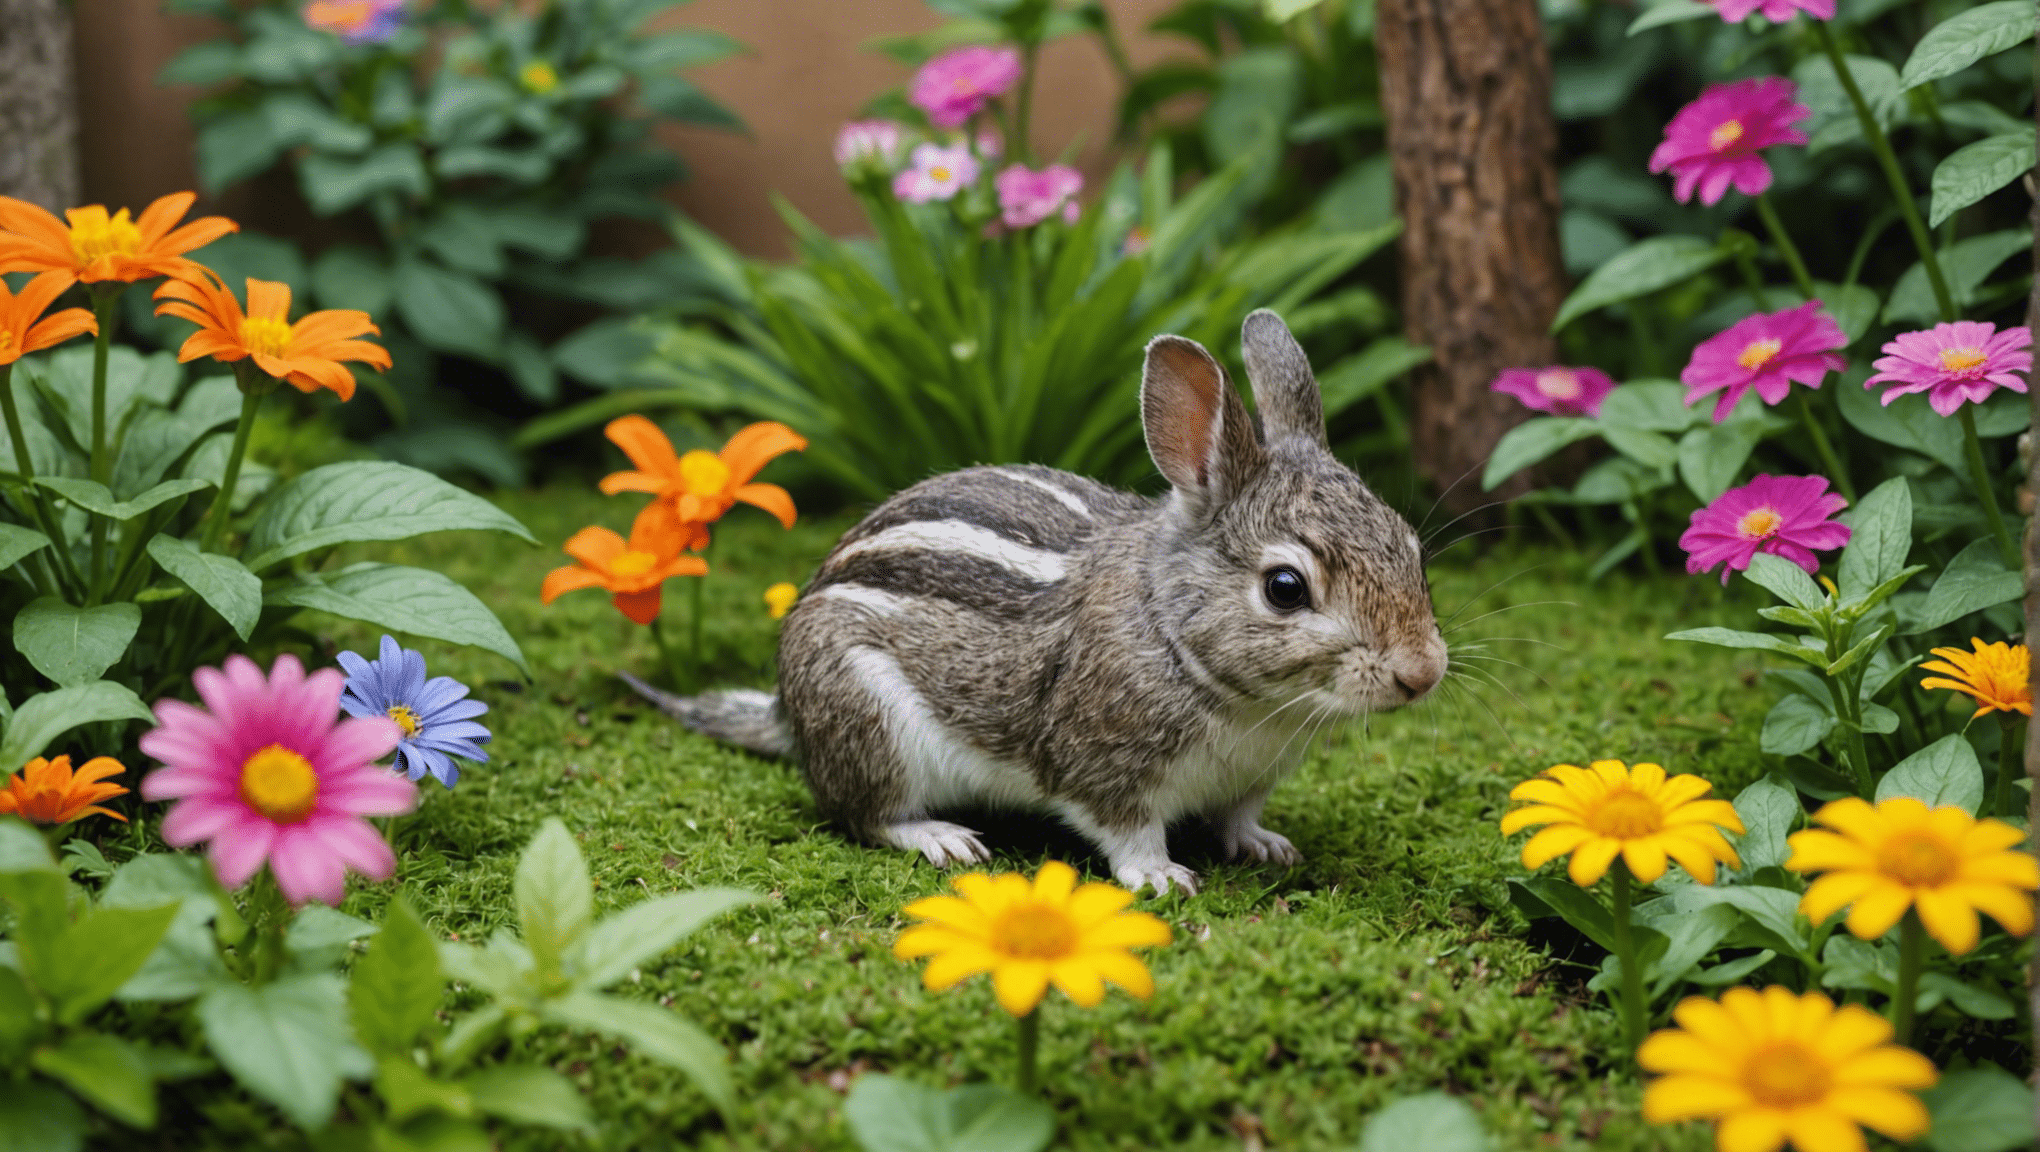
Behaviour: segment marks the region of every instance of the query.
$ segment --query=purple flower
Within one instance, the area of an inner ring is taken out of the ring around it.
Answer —
[[[1712,418],[1721,424],[1748,390],[1754,388],[1767,404],[1782,403],[1793,381],[1817,389],[1827,372],[1845,369],[1847,360],[1840,353],[1849,339],[1816,299],[1793,309],[1749,316],[1697,346],[1679,378],[1687,388],[1685,403],[1690,406],[1709,393],[1722,392]]]
[[[1964,402],[1980,403],[2000,387],[2024,394],[2029,388],[2020,373],[2029,373],[2034,359],[2026,349],[2032,342],[2030,329],[2020,325],[2000,332],[1991,323],[1970,321],[1936,324],[1932,329],[1901,334],[1881,348],[1886,355],[1872,363],[1879,372],[1864,382],[1867,388],[1884,381],[1896,385],[1887,389],[1880,398],[1886,407],[1901,395],[1927,390],[1931,407],[1942,416],[1953,415]]]
[[[394,767],[416,782],[428,772],[449,790],[456,785],[460,773],[451,756],[484,763],[489,758],[479,745],[491,741],[491,732],[473,719],[487,712],[486,704],[466,698],[470,689],[449,677],[426,678],[426,663],[418,651],[402,649],[390,635],[381,637],[379,660],[370,661],[349,650],[336,657],[348,676],[339,706],[353,717],[385,717],[396,722],[403,735],[396,748]]]
[[[900,124],[884,120],[865,120],[846,123],[839,130],[834,143],[834,157],[840,167],[847,168],[866,160],[875,161],[878,165],[889,168],[898,161],[902,140],[902,130]]]
[[[1553,366],[1541,369],[1516,368],[1503,371],[1491,385],[1491,391],[1516,397],[1528,408],[1561,416],[1598,416],[1601,404],[1616,385],[1608,375],[1596,369]]]
[[[1727,22],[1740,23],[1755,13],[1760,13],[1772,23],[1781,23],[1792,18],[1799,10],[1820,19],[1832,20],[1836,13],[1836,0],[1707,0]]]
[[[338,35],[349,44],[388,42],[402,25],[406,0],[310,0],[301,8],[301,17],[309,28]]]
[[[916,204],[937,200],[948,200],[977,179],[980,172],[979,163],[966,144],[942,145],[924,143],[915,147],[910,158],[911,166],[894,177],[894,193],[899,199]]]
[[[925,64],[912,80],[909,97],[912,103],[923,110],[937,128],[959,127],[979,112],[988,101],[1003,94],[1019,79],[1022,69],[1021,56],[1016,49],[970,46],[946,52]]]
[[[1009,228],[1025,228],[1040,223],[1059,211],[1066,222],[1075,222],[1080,210],[1075,198],[1085,183],[1077,169],[1057,163],[1037,172],[1015,163],[999,173],[995,181],[1003,222]]]
[[[1773,175],[1759,151],[1778,144],[1805,144],[1809,137],[1792,125],[1812,115],[1809,108],[1794,101],[1796,85],[1780,76],[1711,86],[1677,113],[1666,128],[1666,137],[1649,159],[1649,171],[1656,173],[1670,169],[1675,175],[1675,197],[1682,203],[1691,199],[1697,186],[1702,204],[1718,203],[1731,183],[1746,195],[1757,196],[1769,187]]]
[[[1847,502],[1840,495],[1827,492],[1829,481],[1822,476],[1757,476],[1747,485],[1729,490],[1706,507],[1695,511],[1678,544],[1688,552],[1687,573],[1705,573],[1726,562],[1721,581],[1726,585],[1731,571],[1746,571],[1754,555],[1759,551],[1787,558],[1811,574],[1818,572],[1819,563],[1812,551],[1840,549],[1849,541],[1852,529],[1831,519]]]

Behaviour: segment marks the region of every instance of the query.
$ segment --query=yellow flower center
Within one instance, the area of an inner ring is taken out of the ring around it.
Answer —
[[[1738,531],[1748,538],[1766,538],[1777,532],[1782,524],[1782,517],[1774,510],[1768,507],[1764,507],[1749,512],[1738,521]]]
[[[1537,374],[1535,384],[1539,392],[1546,397],[1555,400],[1570,400],[1578,398],[1583,392],[1576,373],[1561,369],[1551,369]]]
[[[1937,887],[1954,880],[1960,869],[1960,859],[1939,840],[1926,832],[1916,831],[1895,835],[1880,848],[1877,855],[1878,870],[1899,882],[1916,887]]]
[[[1008,909],[992,923],[989,936],[993,948],[1002,954],[1025,959],[1055,959],[1070,955],[1078,940],[1078,930],[1065,912],[1058,908],[1038,903],[1027,903]]]
[[[778,583],[768,588],[763,595],[770,615],[774,619],[783,618],[798,599],[798,588],[790,583]]]
[[[1743,1070],[1744,1086],[1759,1104],[1772,1108],[1788,1109],[1816,1103],[1825,1097],[1832,1085],[1832,1075],[1825,1061],[1801,1043],[1789,1040],[1775,1043],[1761,1049],[1747,1061]]]
[[[1744,136],[1744,129],[1739,120],[1731,119],[1717,126],[1710,134],[1709,139],[1710,148],[1718,152],[1738,142]]]
[[[535,94],[543,95],[556,88],[559,82],[555,69],[546,61],[535,61],[525,66],[520,75],[521,82],[526,89]]]
[[[420,721],[415,711],[407,706],[399,704],[390,707],[387,712],[388,717],[399,724],[405,738],[412,738],[417,736],[420,730]]]
[[[609,564],[611,575],[630,577],[643,575],[652,569],[657,561],[657,557],[651,553],[634,550],[623,552]]]
[[[282,359],[290,341],[291,328],[287,321],[279,319],[250,317],[243,320],[240,327],[241,343],[251,353]]]
[[[318,793],[318,777],[310,763],[301,755],[278,744],[270,744],[254,753],[244,763],[240,788],[242,799],[269,819],[281,823],[296,823],[307,817],[314,808]]]
[[[1746,369],[1759,369],[1777,356],[1782,347],[1782,341],[1776,338],[1770,338],[1752,342],[1737,356],[1737,364]]]
[[[1944,370],[1956,373],[1968,373],[1984,365],[1987,361],[1987,357],[1980,348],[1944,349],[1939,355],[1940,363]]]
[[[70,223],[70,242],[74,254],[82,263],[111,255],[132,255],[140,249],[141,239],[137,226],[131,221],[129,211],[123,208],[109,218],[103,207],[94,206],[66,213]]]
[[[946,166],[937,165],[930,167],[928,171],[931,178],[938,182],[947,183],[952,179],[952,170]]]
[[[705,450],[695,449],[683,455],[679,463],[680,477],[687,493],[702,498],[722,495],[731,477],[730,469],[717,454]]]
[[[1662,813],[1659,805],[1647,796],[1627,788],[1612,792],[1598,802],[1588,813],[1585,822],[1589,828],[1601,836],[1624,840],[1641,838],[1659,832],[1662,827]]]

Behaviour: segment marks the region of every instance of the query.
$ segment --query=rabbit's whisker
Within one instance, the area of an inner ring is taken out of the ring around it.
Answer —
[[[1547,566],[1549,564],[1537,564],[1513,573],[1494,583],[1480,593],[1465,602],[1441,623],[1441,627],[1450,624],[1469,608],[1508,583],[1516,579]]]
[[[1506,605],[1470,619],[1453,624],[1450,629],[1443,629],[1449,633],[1466,628],[1492,616],[1519,609],[1546,606],[1558,606],[1579,607],[1579,602],[1551,600]]]

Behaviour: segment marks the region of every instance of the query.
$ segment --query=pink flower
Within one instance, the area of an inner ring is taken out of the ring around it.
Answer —
[[[1707,0],[1727,22],[1738,23],[1759,12],[1772,23],[1781,23],[1792,18],[1798,10],[1820,19],[1832,20],[1836,13],[1836,0]]]
[[[902,137],[901,125],[884,119],[847,122],[839,130],[834,143],[834,157],[839,166],[847,168],[867,159],[873,160],[882,166],[889,167],[898,161]]]
[[[1023,228],[1037,224],[1060,211],[1065,221],[1074,223],[1080,213],[1075,198],[1085,184],[1082,175],[1071,166],[1055,164],[1037,172],[1015,163],[999,173],[995,181],[1003,222],[1010,228]]]
[[[1751,315],[1696,347],[1680,378],[1687,388],[1685,403],[1690,406],[1709,393],[1722,391],[1712,418],[1721,424],[1752,386],[1767,404],[1782,403],[1793,381],[1817,389],[1827,372],[1844,370],[1847,361],[1840,353],[1849,339],[1817,300],[1775,313]]]
[[[912,80],[909,97],[912,103],[923,110],[937,128],[959,127],[984,108],[986,102],[1003,94],[1021,77],[1022,65],[1018,50],[971,45],[944,53],[925,64]]]
[[[1602,403],[1615,386],[1611,378],[1597,369],[1553,366],[1541,369],[1516,368],[1503,371],[1491,385],[1491,391],[1516,397],[1528,408],[1563,416],[1597,416]]]
[[[1964,402],[1980,403],[1999,387],[2026,394],[2027,382],[2018,374],[2030,372],[2034,358],[2025,348],[2031,344],[2031,331],[2022,325],[1999,332],[1991,323],[1971,321],[1938,324],[1932,329],[1901,334],[1881,348],[1886,355],[1872,363],[1879,372],[1865,381],[1866,388],[1885,381],[1898,385],[1883,392],[1882,403],[1887,406],[1898,396],[1928,390],[1930,406],[1942,416],[1953,415]]]
[[[894,192],[899,199],[916,204],[937,200],[948,200],[977,179],[981,167],[966,144],[958,143],[947,147],[931,143],[922,143],[912,151],[909,168],[899,173],[894,180]]]
[[[1675,176],[1675,197],[1682,203],[1691,199],[1697,185],[1702,204],[1718,203],[1731,183],[1746,195],[1756,196],[1768,188],[1773,177],[1759,151],[1778,144],[1806,144],[1808,137],[1792,125],[1812,115],[1809,108],[1794,101],[1797,86],[1783,77],[1767,77],[1711,86],[1677,113],[1667,127],[1665,139],[1653,153],[1647,166],[1653,174],[1671,169]]]
[[[1747,485],[1729,490],[1706,507],[1695,511],[1678,544],[1688,552],[1687,573],[1706,573],[1726,561],[1721,580],[1725,586],[1732,571],[1747,571],[1753,556],[1759,551],[1787,558],[1813,575],[1820,566],[1812,551],[1840,549],[1850,540],[1851,529],[1830,519],[1848,503],[1840,495],[1827,492],[1829,481],[1822,476],[1757,476]]]
[[[199,668],[192,679],[208,710],[168,698],[154,704],[158,726],[140,738],[141,751],[164,765],[143,779],[140,792],[147,800],[176,800],[162,822],[163,839],[179,848],[210,840],[213,867],[224,886],[238,889],[267,862],[284,896],[295,906],[311,898],[336,907],[344,897],[346,869],[379,881],[393,874],[395,860],[382,835],[362,817],[404,813],[415,807],[417,786],[374,762],[395,749],[404,732],[388,717],[338,718],[345,675],[330,667],[307,675],[295,655],[277,658],[267,680],[252,659],[231,655],[219,669]]]

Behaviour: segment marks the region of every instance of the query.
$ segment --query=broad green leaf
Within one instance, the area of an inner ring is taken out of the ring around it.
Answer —
[[[439,572],[402,566],[369,563],[354,565],[333,573],[299,574],[293,581],[278,585],[266,594],[264,603],[317,610],[373,624],[397,632],[477,646],[504,656],[528,674],[529,670],[521,650],[489,609],[472,593]]]
[[[1837,402],[1843,416],[1856,430],[1875,439],[1927,456],[1959,475],[1966,476],[1963,434],[1957,422],[1933,412],[1925,395],[1917,393],[1897,396],[1890,405],[1884,405],[1877,393],[1844,383],[1838,385]]]
[[[65,688],[93,682],[122,658],[140,627],[141,610],[133,603],[119,602],[88,608],[78,608],[53,595],[32,600],[16,614],[13,626],[14,647],[43,675]]]
[[[123,685],[103,680],[87,684],[64,687],[33,696],[19,704],[0,741],[0,764],[18,766],[43,753],[58,737],[83,724],[100,721],[131,720],[153,721],[154,716],[133,691]]]
[[[431,192],[431,181],[425,170],[418,147],[410,142],[391,143],[360,158],[312,152],[303,156],[298,163],[300,185],[315,214],[329,217],[355,206],[380,193],[400,193],[422,198]]]
[[[1703,503],[1711,503],[1731,487],[1763,434],[1763,425],[1755,421],[1731,420],[1721,425],[1710,424],[1687,431],[1678,444],[1678,461],[1681,478],[1693,495]]]
[[[167,406],[176,394],[182,374],[173,355],[166,353],[146,355],[116,343],[109,351],[104,402],[108,447],[118,448],[120,431],[138,404]],[[90,340],[69,345],[54,353],[32,377],[38,392],[54,411],[73,442],[88,447],[92,438],[93,346]],[[5,462],[12,469],[11,453]]]
[[[1775,958],[1778,953],[1769,949],[1764,949],[1752,955],[1688,973],[1685,978],[1688,982],[1706,987],[1721,987],[1741,983],[1753,973]]]
[[[1344,358],[1319,375],[1324,410],[1328,418],[1336,417],[1339,413],[1372,395],[1404,373],[1433,359],[1432,351],[1427,347],[1412,344],[1399,335],[1377,337],[1360,351]]]
[[[1555,332],[1580,316],[1606,306],[1639,297],[1684,281],[1728,258],[1728,252],[1720,246],[1694,236],[1673,234],[1648,238],[1612,258],[1591,273],[1565,300],[1549,329]]]
[[[1860,123],[1830,59],[1818,52],[1802,57],[1791,73],[1798,88],[1796,98],[1813,113],[1801,127],[1810,135],[1809,152],[1817,153],[1841,143],[1861,139]],[[1853,54],[1846,57],[1849,71],[1873,115],[1885,129],[1892,127],[1904,104],[1897,69],[1881,58]]]
[[[221,908],[207,877],[208,865],[199,858],[182,854],[145,854],[129,860],[117,869],[101,897],[101,908],[152,908],[175,902],[179,908],[161,942],[115,995],[125,1001],[182,1001],[196,996],[227,974],[218,953],[212,924]]]
[[[291,557],[342,543],[402,539],[431,532],[454,530],[489,530],[506,532],[532,543],[538,542],[520,522],[491,503],[422,470],[390,462],[347,462],[323,466],[302,475],[272,496],[248,532],[246,568],[258,574]]]
[[[395,267],[393,289],[397,310],[413,333],[435,350],[494,360],[499,352],[506,320],[504,304],[495,290],[480,280],[421,260],[402,260]]]
[[[726,888],[707,888],[645,900],[598,922],[566,952],[567,973],[577,986],[597,990],[625,977],[632,970],[666,952],[709,919],[760,898],[753,892]]]
[[[1590,894],[1567,879],[1533,876],[1520,881],[1521,886],[1557,916],[1604,948],[1613,949],[1613,923],[1609,911]]]
[[[364,311],[374,316],[384,314],[391,301],[393,289],[390,271],[373,251],[352,245],[337,245],[324,251],[313,263],[310,270],[311,285],[321,307]]]
[[[1766,716],[1760,738],[1760,750],[1766,753],[1782,755],[1796,755],[1805,753],[1818,746],[1836,724],[1835,714],[1807,696],[1793,692],[1779,701]]]
[[[1863,598],[1903,569],[1912,545],[1912,501],[1905,477],[1892,477],[1864,496],[1857,506],[1837,518],[1851,527],[1852,534],[1838,564],[1839,602],[1846,607]]]
[[[1928,1011],[1944,999],[1966,1015],[1982,1020],[2005,1020],[2018,1015],[2018,1007],[2001,990],[1964,982],[1944,972],[1930,972],[1921,974],[1920,995],[1922,1002],[1932,998],[1933,1004],[1919,1004],[1920,1012]]]
[[[1936,1084],[1921,1094],[1932,1116],[1932,1125],[1923,1141],[1932,1152],[2005,1152],[2032,1147],[2036,1139],[2033,1089],[2016,1076],[1987,1061],[1975,1067],[1945,1072]]]
[[[35,964],[30,974],[55,1007],[59,1023],[74,1025],[107,1001],[141,968],[178,914],[178,904],[167,903],[154,908],[99,908],[70,923],[55,939],[45,961]]]
[[[734,1104],[734,1091],[723,1048],[698,1028],[667,1009],[590,992],[576,991],[542,1002],[541,1015],[552,1023],[572,1028],[593,1031],[629,1045],[634,1052],[684,1072],[719,1109],[727,1112]]]
[[[571,1081],[548,1068],[519,1065],[501,1065],[471,1074],[460,1081],[476,1109],[491,1116],[515,1123],[569,1130],[589,1128],[593,1123],[593,1118],[583,1097]]]
[[[0,818],[0,875],[19,873],[56,873],[60,870],[44,837],[23,819],[11,815]]]
[[[1900,85],[1907,90],[1956,73],[1987,56],[2016,46],[2035,33],[2035,9],[2027,0],[1998,0],[1962,11],[1929,30],[1915,46],[1902,71]]]
[[[212,1053],[245,1089],[282,1110],[293,1122],[306,1129],[322,1128],[332,1116],[343,1080],[367,1078],[374,1065],[352,1039],[347,1026],[344,986],[338,977],[324,972],[288,975],[256,988],[233,983],[216,984],[199,1000],[197,1012]]]
[[[513,1001],[535,997],[539,991],[535,979],[536,963],[529,949],[506,930],[498,930],[483,947],[449,941],[440,942],[438,948],[439,959],[445,976],[449,979],[481,988],[501,1000]]]
[[[513,884],[523,940],[537,960],[542,975],[558,972],[567,949],[587,933],[593,921],[592,882],[583,856],[572,835],[558,818],[548,818],[520,857]]]
[[[1678,451],[1674,443],[1661,433],[1604,422],[1601,427],[1602,434],[1611,447],[1647,469],[1656,470],[1667,469],[1677,462]]]
[[[241,74],[241,54],[239,45],[229,40],[209,40],[185,49],[161,69],[156,78],[160,86],[209,86],[238,78]]]
[[[1822,953],[1822,961],[1827,970],[1821,975],[1823,987],[1879,991],[1888,996],[1894,991],[1897,975],[1897,949],[1885,943],[1859,940],[1844,932],[1836,932],[1829,939]]]
[[[1607,395],[1596,418],[1602,425],[1620,425],[1638,429],[1669,433],[1681,432],[1698,424],[1708,424],[1703,411],[1686,406],[1683,386],[1674,379],[1643,378],[1622,384]]]
[[[1363,1132],[1359,1152],[1489,1152],[1494,1146],[1473,1109],[1457,1097],[1441,1092],[1429,1092],[1395,1101],[1372,1116]]]
[[[1825,674],[1832,679],[1841,677],[1843,673],[1881,649],[1883,644],[1896,630],[1895,622],[1886,621],[1868,636],[1856,642],[1854,646],[1833,661],[1825,665]]]
[[[442,999],[444,984],[435,939],[401,895],[389,905],[380,930],[366,952],[354,962],[349,982],[349,1007],[357,1039],[371,1051],[404,1055],[430,1024]]]
[[[1816,282],[1815,286],[1827,312],[1843,330],[1851,345],[1860,340],[1876,320],[1882,302],[1874,289],[1860,284],[1845,286],[1828,282]]]
[[[1665,948],[1646,968],[1644,974],[1649,981],[1648,998],[1654,1001],[1665,995],[1737,928],[1741,921],[1740,911],[1727,905],[1716,905],[1693,912],[1680,912],[1646,922],[1666,940]]]
[[[197,478],[185,478],[163,481],[131,500],[117,502],[106,487],[90,480],[38,476],[35,483],[56,493],[71,503],[87,511],[121,522],[129,521],[167,501],[214,485],[211,480]]]
[[[25,1054],[31,1040],[44,1029],[44,1024],[38,1017],[38,1000],[23,980],[18,968],[0,960],[0,1063],[11,1066]],[[18,964],[18,944],[15,957]]]
[[[1753,555],[1744,576],[1794,606],[1808,612],[1819,612],[1826,606],[1826,595],[1807,573],[1795,563],[1782,557],[1762,552]]]
[[[147,1060],[133,1046],[113,1036],[88,1032],[73,1032],[55,1047],[38,1049],[30,1061],[36,1070],[59,1081],[109,1116],[133,1128],[153,1128],[157,1117],[154,1083]]]
[[[300,909],[293,917],[285,932],[285,950],[295,964],[301,968],[322,969],[337,967],[351,950],[352,942],[376,934],[378,929],[375,924],[320,904],[310,904]]]
[[[436,1079],[419,1066],[408,1050],[401,1053],[385,1055],[377,1061],[375,1088],[388,1110],[391,1119],[401,1124],[422,1113],[439,1112],[462,1119],[474,1116],[474,1101],[462,1086]]]
[[[1627,35],[1633,36],[1643,31],[1677,22],[1703,17],[1719,17],[1719,11],[1711,5],[1697,0],[1663,0],[1638,15],[1628,26]]]
[[[2032,250],[2031,233],[2024,229],[2009,229],[1960,239],[1939,252],[1939,262],[1955,304],[1959,309],[1974,303],[1977,291],[1991,273],[2011,257]],[[1927,325],[1940,321],[1939,309],[1922,265],[1915,263],[1903,274],[1887,298],[1882,318],[1887,325],[1914,322]]]
[[[1053,1110],[1039,1100],[994,1084],[976,1083],[943,1090],[881,1073],[864,1073],[853,1084],[843,1106],[844,1118],[860,1147],[869,1152],[1040,1152],[1053,1138],[1057,1124]]]
[[[0,1079],[0,1147],[21,1152],[77,1152],[83,1145],[87,1120],[85,1113],[69,1095],[54,1087],[31,1079]]]
[[[37,550],[50,546],[50,540],[40,532],[19,525],[0,523],[0,570],[10,567]]]
[[[1765,867],[1782,865],[1789,854],[1787,838],[1801,812],[1800,801],[1793,790],[1767,777],[1750,785],[1735,797],[1733,805],[1746,830],[1737,840],[1737,853],[1742,863],[1742,873],[1748,874]],[[1786,700],[1806,700],[1795,693]]]
[[[261,580],[234,558],[223,554],[204,552],[192,543],[159,533],[147,545],[148,556],[171,576],[188,588],[224,619],[245,642],[259,619],[262,604]]]
[[[1953,805],[1975,816],[1984,796],[1983,772],[1974,748],[1962,733],[1953,733],[1908,756],[1883,776],[1876,787],[1875,800],[1881,802],[1896,797],[1907,796],[1919,799],[1930,808]]]
[[[151,406],[138,409],[120,439],[110,487],[116,498],[131,499],[155,486],[207,434],[236,420],[244,398],[230,376],[212,376],[192,384],[175,411]]]
[[[1490,456],[1483,475],[1483,489],[1492,489],[1523,469],[1544,460],[1569,444],[1599,434],[1601,430],[1594,421],[1576,417],[1534,417],[1506,432]]]
[[[262,110],[269,123],[271,138],[286,147],[307,146],[317,152],[356,155],[366,150],[374,141],[373,129],[344,118],[322,102],[302,92],[284,91],[268,97],[262,105]]]
[[[1908,635],[1923,633],[1942,627],[1968,614],[1999,604],[2019,599],[2025,593],[2021,573],[2005,568],[1995,541],[1980,538],[1967,546],[1952,559],[1937,579],[1905,630]]]
[[[1679,907],[1694,911],[1716,904],[1730,904],[1746,914],[1748,923],[1731,939],[1730,943],[1747,942],[1800,956],[1806,956],[1810,945],[1805,927],[1798,913],[1799,894],[1783,889],[1744,885],[1708,886],[1694,884],[1682,886],[1665,899],[1676,901]]]
[[[1705,643],[1728,648],[1764,650],[1792,656],[1823,667],[1826,663],[1825,655],[1818,650],[1794,642],[1786,637],[1770,634],[1749,632],[1718,627],[1702,627],[1668,634],[1665,639]]]
[[[2029,131],[1990,137],[1965,146],[1950,155],[1937,166],[1933,174],[1930,225],[1937,227],[1956,212],[1977,202],[2032,170],[2035,164],[2035,135]]]

